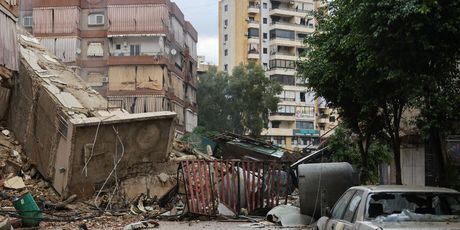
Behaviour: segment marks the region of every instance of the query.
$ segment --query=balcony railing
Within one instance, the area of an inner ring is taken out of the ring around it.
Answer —
[[[276,9],[289,11],[294,12],[305,13],[309,13],[313,12],[310,10],[306,10],[295,8],[294,8],[283,6],[274,6],[273,5],[272,10],[276,10]]]
[[[309,28],[314,29],[314,26],[310,24],[309,25],[301,24],[286,22],[278,21],[274,21],[276,22],[272,22],[271,25],[279,25],[292,26],[296,27]]]

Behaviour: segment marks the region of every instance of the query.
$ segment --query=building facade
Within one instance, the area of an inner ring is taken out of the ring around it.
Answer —
[[[197,32],[190,22],[186,21],[183,14],[176,4],[168,0],[71,0],[67,1],[49,0],[24,0],[21,6],[21,24],[31,32],[54,55],[73,69],[89,84],[108,99],[110,106],[123,108],[131,113],[137,113],[161,111],[172,111],[178,113],[178,122],[177,131],[182,133],[192,131],[197,124],[196,84],[197,78]]]
[[[325,104],[315,98],[314,92],[311,92],[301,80],[295,78],[296,72],[296,63],[300,58],[304,48],[303,40],[309,34],[315,31],[315,23],[311,12],[317,8],[319,3],[313,0],[220,0],[219,5],[219,69],[225,71],[231,71],[235,66],[253,61],[261,65],[266,72],[267,77],[280,83],[283,87],[283,92],[279,95],[280,101],[277,111],[271,111],[269,128],[262,133],[267,139],[278,145],[292,149],[302,149],[318,141],[320,135],[325,133],[336,124],[334,112],[327,108]]]

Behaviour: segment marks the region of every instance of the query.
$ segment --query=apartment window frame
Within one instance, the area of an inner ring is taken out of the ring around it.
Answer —
[[[22,22],[23,27],[27,27],[28,28],[33,27],[33,16],[25,16],[21,19],[23,19]],[[26,22],[29,22],[29,24],[26,24]]]
[[[263,39],[268,39],[268,33],[263,33]]]
[[[266,3],[261,4],[263,5],[263,9],[268,9],[268,4]]]
[[[280,128],[281,122],[282,121],[271,121],[271,128]]]
[[[227,42],[228,40],[228,34],[224,34],[224,42]]]
[[[263,48],[263,54],[268,54],[268,48]],[[266,63],[264,64],[267,64],[267,68],[268,66],[268,64]]]
[[[93,13],[88,14],[88,26],[101,26],[105,25],[105,14],[101,12]],[[98,19],[101,19],[99,22]]]
[[[259,38],[260,35],[259,34],[260,32],[258,28],[248,28],[248,38]]]
[[[286,145],[286,137],[284,136],[272,136],[272,139],[271,137],[273,144],[278,145]]]
[[[314,122],[312,121],[296,121],[296,129],[314,129]]]
[[[228,49],[225,49],[224,52],[224,56],[228,56]]]
[[[141,52],[141,46],[138,44],[131,44],[130,47],[130,56],[140,56]]]
[[[224,11],[227,12],[228,10],[228,4],[224,5]]]
[[[282,85],[295,85],[295,77],[290,75],[271,75],[270,78],[270,80],[275,81]]]
[[[268,18],[264,17],[263,20],[263,24],[268,24]]]

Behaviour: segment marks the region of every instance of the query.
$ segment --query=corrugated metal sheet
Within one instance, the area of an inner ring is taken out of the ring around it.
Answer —
[[[163,106],[163,96],[159,95],[141,95],[139,96],[109,96],[108,99],[112,106],[119,107],[124,109],[131,113],[138,113],[153,112],[164,111]]]
[[[80,15],[79,10],[77,7],[60,7],[54,9],[54,33],[71,33],[75,32],[78,28],[80,19]]]
[[[109,28],[109,32],[162,32],[165,28],[164,24],[168,25],[169,23],[168,9],[166,5],[131,5],[127,6],[121,5],[114,6],[108,6],[108,15],[110,27]]]
[[[53,54],[64,62],[72,62],[76,61],[76,51],[80,46],[80,40],[77,38],[60,38],[56,39],[52,38],[43,38],[45,39],[40,39],[40,43],[51,53],[53,53]]]
[[[47,9],[38,8],[34,8],[33,11],[33,25],[34,25],[33,29],[34,33],[52,33],[53,31],[53,13],[52,9],[46,8]]]
[[[18,70],[18,49],[16,29],[16,23],[9,17],[0,11],[0,65],[4,65],[7,68],[11,70]]]
[[[34,8],[33,13],[34,33],[71,33],[75,32],[78,28],[80,19],[80,15],[78,7],[57,7],[55,8]]]

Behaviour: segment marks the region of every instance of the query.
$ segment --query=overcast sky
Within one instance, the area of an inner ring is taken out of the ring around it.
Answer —
[[[185,19],[191,22],[198,32],[198,55],[202,55],[206,56],[206,60],[211,63],[218,64],[218,0],[171,0],[176,3],[185,15]]]

